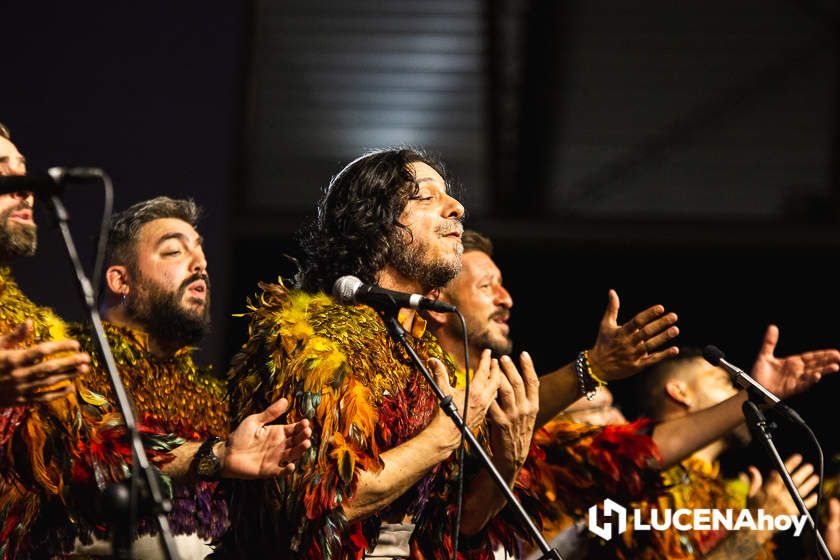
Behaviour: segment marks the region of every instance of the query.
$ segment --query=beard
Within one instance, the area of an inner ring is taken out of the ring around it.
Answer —
[[[170,344],[177,348],[198,345],[210,331],[210,282],[206,274],[196,273],[187,278],[176,291],[170,293],[138,274],[134,298],[126,299],[126,312],[138,325],[143,325],[147,333],[156,340]],[[197,312],[186,309],[181,302],[189,285],[198,280],[204,280],[206,284],[207,294],[203,307]]]
[[[37,226],[33,224],[27,224],[11,221],[11,214],[17,211],[31,209],[30,205],[23,201],[18,205],[0,212],[0,258],[7,260],[17,257],[25,257],[34,256],[37,248]]]
[[[487,348],[491,350],[492,357],[497,358],[506,355],[510,355],[513,349],[513,340],[508,336],[501,334],[494,335],[488,325],[488,319],[482,320],[465,316],[471,346],[482,349]],[[507,310],[502,309],[497,311],[489,317],[489,322],[501,317],[505,317],[510,314]]]
[[[460,256],[463,252],[463,246],[452,258],[442,258],[432,259],[428,256],[430,252],[429,242],[412,236],[409,231],[400,230],[396,232],[394,243],[387,261],[403,276],[414,279],[420,283],[426,292],[443,287],[460,273],[462,265]],[[460,222],[437,226],[434,233],[439,236],[443,236],[460,229]]]

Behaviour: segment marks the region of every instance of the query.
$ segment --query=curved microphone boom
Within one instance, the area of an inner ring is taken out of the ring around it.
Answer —
[[[356,277],[351,275],[345,275],[336,280],[333,286],[333,296],[342,304],[366,304],[378,310],[395,310],[401,308],[423,309],[441,312],[458,312],[455,307],[447,303],[430,299],[418,294],[412,294],[389,290],[378,286],[364,283]]]
[[[735,384],[746,390],[765,404],[775,409],[793,421],[800,424],[805,424],[804,420],[799,416],[797,412],[782,402],[778,397],[763,386],[742,370],[725,359],[725,354],[718,348],[709,344],[703,351],[703,357],[710,363],[715,366],[720,367],[728,373]]]

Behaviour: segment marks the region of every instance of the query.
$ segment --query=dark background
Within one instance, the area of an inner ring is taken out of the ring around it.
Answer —
[[[835,271],[840,248],[838,225],[838,5],[835,1],[647,2],[642,6],[606,1],[347,1],[253,1],[245,2],[149,2],[135,5],[2,3],[0,114],[34,171],[53,165],[98,165],[115,180],[117,209],[159,194],[193,197],[207,209],[203,226],[213,283],[214,331],[201,356],[223,368],[246,334],[242,320],[233,318],[258,282],[294,272],[285,255],[298,256],[294,235],[333,173],[366,149],[404,143],[424,146],[442,154],[460,183],[470,226],[495,239],[497,259],[516,302],[511,326],[518,348],[530,350],[542,372],[563,364],[593,341],[609,287],[617,289],[622,301],[621,321],[657,302],[680,314],[681,344],[716,344],[736,363],[748,370],[770,321],[782,327],[778,355],[837,345]],[[43,214],[40,258],[14,264],[22,285],[35,298],[73,319],[82,316],[59,237]],[[838,446],[835,406],[839,380],[830,379],[792,402],[815,429],[829,457]],[[101,210],[100,189],[79,186],[66,195],[75,233],[87,260]],[[804,444],[802,435],[786,427],[778,432],[783,454]]]

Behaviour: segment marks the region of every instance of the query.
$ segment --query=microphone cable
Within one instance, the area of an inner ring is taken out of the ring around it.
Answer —
[[[103,210],[100,225],[100,229],[98,239],[96,246],[96,253],[93,270],[93,293],[94,301],[98,301],[103,275],[103,269],[106,249],[108,240],[113,207],[113,184],[109,175],[102,170],[94,168],[90,173],[101,179],[103,185],[104,195]]]
[[[815,506],[815,515],[813,516],[815,545],[818,551],[820,549],[816,535],[820,533],[820,526],[821,520],[820,513],[823,499],[824,467],[824,454],[820,443],[814,432],[806,422],[796,413],[790,416],[783,414],[772,406],[769,410],[773,410],[777,415],[790,421],[793,419],[792,423],[805,430],[814,445],[817,452],[818,461],[817,467],[818,483],[816,488],[817,496],[817,502]]]

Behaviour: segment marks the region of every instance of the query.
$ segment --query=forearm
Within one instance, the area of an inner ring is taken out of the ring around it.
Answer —
[[[573,363],[569,363],[561,368],[540,378],[539,395],[539,410],[536,421],[535,429],[539,429],[581,396],[579,384]]]
[[[174,480],[182,482],[193,479],[195,475],[192,464],[195,455],[201,445],[201,442],[188,441],[173,450],[171,453],[175,458],[171,461],[166,463],[161,469],[163,473],[169,476]]]
[[[462,516],[460,528],[461,533],[468,536],[474,535],[482,530],[488,522],[494,518],[505,506],[507,501],[498,485],[486,469],[482,468],[481,472],[473,479],[468,488],[464,499]],[[516,474],[508,475],[499,468],[500,475],[508,481],[508,487],[513,488]]]
[[[379,454],[383,465],[380,471],[374,472],[364,470],[359,473],[355,494],[352,499],[343,504],[344,514],[349,522],[367,517],[383,509],[403,494],[415,484],[432,468],[449,457],[455,447],[448,437],[441,437],[440,430],[434,422],[413,438],[398,446]],[[447,418],[443,418],[447,422],[451,421]]]
[[[652,437],[658,448],[662,457],[662,467],[666,468],[674,465],[693,453],[719,438],[744,421],[741,407],[746,398],[746,393],[742,391],[725,401],[707,409],[672,420],[667,420],[655,426]]]

